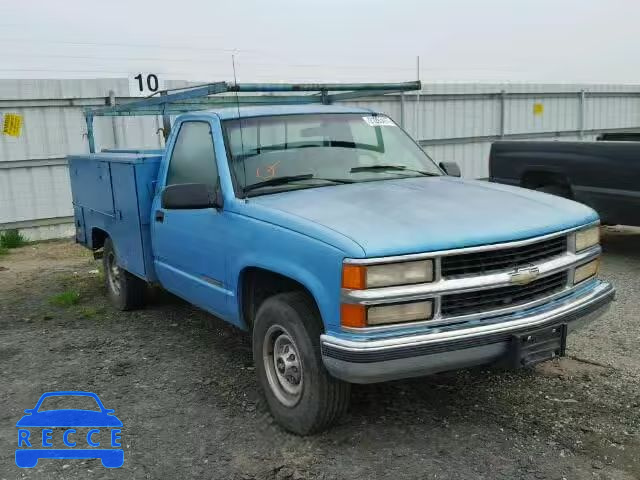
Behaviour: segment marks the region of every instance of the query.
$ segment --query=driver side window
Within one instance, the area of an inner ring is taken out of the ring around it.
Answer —
[[[217,187],[218,175],[216,160],[210,125],[206,122],[196,121],[182,123],[172,153],[167,173],[166,186],[180,184],[198,183],[209,185],[213,189]]]

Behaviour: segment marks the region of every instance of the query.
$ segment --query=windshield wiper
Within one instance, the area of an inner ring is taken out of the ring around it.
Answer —
[[[302,174],[298,175],[294,175],[277,177],[272,178],[246,186],[243,189],[244,193],[264,187],[273,186],[284,185],[289,183],[293,183],[297,181],[310,180],[318,180],[336,183],[352,183],[355,181],[348,179],[340,179],[316,177],[312,174]]]
[[[436,173],[423,171],[409,168],[403,165],[367,165],[365,166],[360,166],[351,168],[350,171],[352,173],[363,172],[390,171],[403,171],[417,173],[426,176],[440,176]]]

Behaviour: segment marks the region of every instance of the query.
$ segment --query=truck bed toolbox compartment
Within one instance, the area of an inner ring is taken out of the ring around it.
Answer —
[[[154,195],[155,183],[162,155],[157,153],[110,152],[106,153],[70,156],[69,164],[76,228],[76,241],[92,248],[100,247],[101,230],[111,237],[116,248],[121,267],[134,274],[149,281],[156,280],[153,268],[150,231],[151,206]]]

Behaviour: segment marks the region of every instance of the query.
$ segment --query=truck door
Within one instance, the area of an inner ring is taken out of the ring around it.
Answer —
[[[162,187],[157,189],[152,210],[152,238],[155,268],[159,279],[164,288],[198,306],[223,318],[228,316],[228,298],[231,292],[227,284],[225,263],[227,216],[223,209],[208,208],[196,209],[162,209],[161,195],[164,187],[177,184],[202,183],[217,188],[219,180],[211,124],[207,121],[185,121],[178,125],[179,130],[173,144],[168,145],[168,164],[165,168],[164,183],[160,172],[159,177]]]

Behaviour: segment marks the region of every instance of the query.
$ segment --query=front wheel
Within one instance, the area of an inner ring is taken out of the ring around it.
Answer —
[[[266,300],[258,309],[253,330],[253,352],[258,376],[272,414],[278,423],[287,430],[300,435],[312,434],[325,429],[337,420],[348,408],[350,396],[350,385],[329,375],[322,362],[320,351],[321,319],[313,300],[303,292],[291,292],[276,295]]]
[[[103,259],[103,263],[105,278],[105,282],[109,298],[113,305],[120,310],[130,310],[142,307],[145,301],[146,283],[142,280],[128,272],[119,266],[117,254],[111,239],[107,238],[104,244]]]

